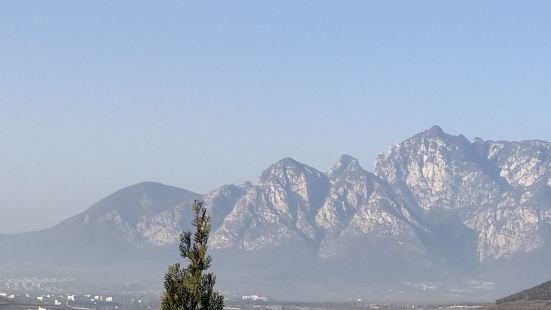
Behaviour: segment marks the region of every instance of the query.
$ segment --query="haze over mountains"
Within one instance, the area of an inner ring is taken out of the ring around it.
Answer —
[[[320,295],[329,288],[337,296],[360,294],[366,290],[418,282],[493,283],[485,294],[500,294],[551,278],[551,143],[537,140],[516,142],[473,140],[448,134],[436,125],[392,147],[378,156],[373,172],[366,171],[355,158],[344,154],[326,173],[289,158],[278,161],[264,171],[256,184],[225,185],[204,195],[153,182],[140,183],[115,192],[79,214],[43,231],[0,237],[0,263],[29,269],[38,264],[52,267],[83,266],[90,269],[146,263],[157,267],[139,272],[159,278],[167,264],[176,260],[178,236],[181,231],[190,228],[191,204],[195,198],[204,200],[212,215],[211,247],[214,251],[215,267],[224,289],[243,290],[261,289],[276,296],[291,296],[296,287],[303,287],[307,294]]]

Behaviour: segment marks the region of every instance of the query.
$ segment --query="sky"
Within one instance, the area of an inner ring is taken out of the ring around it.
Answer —
[[[325,172],[343,153],[357,157],[366,169],[372,169],[377,153],[437,123],[448,133],[496,140],[551,139],[551,1],[126,1],[0,1],[0,233],[16,233],[46,228],[81,211],[113,191],[143,181],[156,181],[204,193],[224,184],[255,181],[264,169],[281,158],[292,157]]]

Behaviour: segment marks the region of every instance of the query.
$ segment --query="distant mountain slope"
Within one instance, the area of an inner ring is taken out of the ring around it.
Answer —
[[[498,304],[511,302],[522,301],[548,300],[551,300],[551,281],[546,282],[532,288],[516,293],[504,298],[497,300]]]
[[[194,199],[200,199],[201,195],[182,189],[154,182],[144,182],[120,190],[99,201],[83,212],[66,220],[51,228],[40,231],[13,235],[0,239],[0,245],[10,250],[0,252],[0,260],[11,262],[53,262],[57,261],[74,263],[83,262],[113,261],[121,259],[139,258],[139,253],[152,247],[162,246],[175,243],[181,230],[190,226],[191,216],[190,206]]]
[[[150,245],[161,245],[172,244],[178,240],[178,236],[184,226],[189,224],[192,215],[190,206],[193,200],[201,198],[201,195],[182,189],[154,182],[144,182],[122,189],[92,205],[89,209],[82,213],[66,220],[51,229],[59,232],[76,231],[82,231],[88,235],[100,238],[115,238],[130,242],[137,246]]]

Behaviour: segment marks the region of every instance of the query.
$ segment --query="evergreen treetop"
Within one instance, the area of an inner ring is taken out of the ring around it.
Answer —
[[[222,294],[214,290],[216,279],[215,275],[211,272],[205,272],[210,266],[213,258],[207,254],[208,244],[208,239],[211,227],[210,222],[210,218],[205,207],[203,207],[203,202],[195,200],[193,204],[193,208],[195,215],[192,225],[195,229],[194,234],[190,231],[185,231],[181,233],[179,246],[180,254],[188,263],[187,267],[183,268],[177,263],[169,267],[164,280],[164,285],[165,291],[162,298],[161,305],[161,310],[222,310],[224,306],[224,299]]]

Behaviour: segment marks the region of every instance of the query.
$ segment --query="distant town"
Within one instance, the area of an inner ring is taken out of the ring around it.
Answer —
[[[160,291],[127,291],[127,292],[103,290],[90,290],[79,288],[76,280],[64,278],[23,277],[25,278],[14,278],[0,279],[0,310],[66,310],[70,309],[79,310],[122,310],[127,309],[146,310],[159,308]],[[333,303],[284,302],[272,300],[268,297],[258,293],[253,293],[244,295],[231,292],[225,292],[226,298],[226,310],[335,310],[346,309],[357,310],[380,309],[460,309],[481,308],[482,305],[473,304],[433,305],[426,305],[401,303],[375,303],[358,298],[349,302]],[[426,284],[425,289],[430,289],[436,284]]]
[[[0,279],[0,309],[48,310],[63,309],[75,309],[79,310],[94,309],[150,309],[158,304],[158,295],[152,292],[134,293],[109,293],[105,291],[101,293],[95,292],[83,292],[83,289],[77,289],[77,282],[73,279],[57,278],[24,277],[26,278],[18,278]]]

